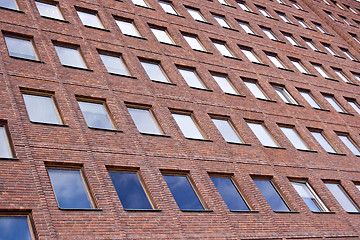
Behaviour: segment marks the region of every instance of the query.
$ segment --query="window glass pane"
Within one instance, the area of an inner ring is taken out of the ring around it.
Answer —
[[[274,86],[274,89],[279,96],[280,96],[283,101],[287,103],[298,104],[295,100],[290,94],[284,87],[278,87]]]
[[[295,182],[291,182],[293,186],[304,201],[311,211],[316,212],[321,212],[328,211],[320,200],[318,196],[316,196],[314,191],[312,190],[308,184],[304,183]]]
[[[193,9],[189,9],[189,7],[187,10],[192,17],[196,20],[204,22],[206,22],[206,21],[198,10]]]
[[[345,74],[340,70],[334,70],[334,71],[339,77],[342,81],[349,83],[350,82]]]
[[[312,135],[316,140],[325,150],[326,151],[332,153],[336,153],[335,149],[333,148],[327,140],[322,134],[321,132],[311,132]]]
[[[164,30],[153,28],[151,28],[152,31],[155,36],[159,42],[171,44],[175,44],[166,31]]]
[[[333,98],[335,97],[328,96],[324,96],[324,98],[328,101],[331,106],[335,108],[336,111],[340,112],[344,112],[344,111],[337,101]]]
[[[90,26],[98,28],[104,28],[100,20],[96,14],[86,13],[88,12],[77,11],[78,14],[84,26]]]
[[[245,84],[256,98],[264,99],[268,99],[262,91],[257,84],[258,83],[252,82],[244,82]]]
[[[348,101],[349,105],[351,105],[351,108],[352,106],[354,110],[359,114],[360,114],[360,107],[357,102],[353,101]]]
[[[218,76],[213,75],[214,80],[215,80],[222,90],[226,93],[237,95],[238,95],[238,93],[226,77]]]
[[[10,9],[19,10],[19,9],[16,2],[14,1],[16,0],[1,0],[0,3],[0,7],[6,8]]]
[[[151,113],[150,110],[146,109],[142,109],[132,108],[128,107],[128,110],[139,132],[143,133],[160,134],[158,135],[163,134],[163,133],[158,124]]]
[[[173,15],[178,15],[176,11],[172,5],[171,3],[159,1],[160,6],[161,6],[166,13],[175,14]]]
[[[192,87],[203,89],[206,89],[206,87],[204,86],[195,72],[195,71],[192,70],[178,69],[184,79],[189,86]]]
[[[27,240],[31,240],[33,239],[29,225],[28,217],[26,216],[0,216],[0,239],[9,240],[15,239]]]
[[[185,39],[192,49],[202,51],[206,51],[200,42],[196,37],[192,37],[184,35],[184,37]]]
[[[313,65],[315,69],[319,72],[322,77],[327,78],[331,78],[329,76],[321,66],[317,65]]]
[[[31,95],[27,94],[23,94],[23,96],[25,104],[30,120],[31,121],[36,122],[47,123],[58,124],[62,124],[59,114],[56,108],[52,97],[48,96]]]
[[[64,19],[57,5],[49,4],[41,2],[37,2],[36,0],[36,5],[41,16],[49,17],[52,18],[61,20],[65,20]]]
[[[298,61],[291,61],[298,70],[302,73],[308,74],[308,71],[303,67],[302,63],[301,63]]]
[[[264,146],[279,147],[279,146],[275,140],[273,138],[265,127],[260,123],[256,123],[248,122],[248,125],[259,140]]]
[[[341,184],[331,183],[327,183],[325,184],[330,191],[339,203],[344,209],[345,211],[350,212],[359,212],[358,208],[356,207],[352,201],[348,196],[340,185]]]
[[[243,143],[241,139],[240,139],[238,135],[235,131],[236,131],[233,127],[229,122],[228,120],[218,119],[212,119],[212,120],[223,137],[227,142],[239,143]]]
[[[14,37],[4,36],[5,40],[9,53],[10,56],[16,57],[33,60],[38,60],[32,41],[28,39],[23,39]]]
[[[308,146],[306,144],[296,131],[295,129],[287,127],[280,127],[280,128],[282,131],[287,137],[294,146],[295,148],[305,150],[309,150]]]
[[[243,49],[241,49],[241,50],[246,57],[247,57],[249,61],[257,63],[262,63],[259,60],[251,50]]]
[[[106,68],[109,73],[113,73],[123,75],[129,76],[131,75],[124,62],[122,58],[120,57],[112,56],[108,55],[100,54],[100,56]]]
[[[268,29],[262,28],[263,31],[269,39],[274,40],[279,40],[277,38],[270,29]]]
[[[143,0],[132,0],[132,2],[136,5],[142,6],[145,7],[149,7],[147,3]]]
[[[237,2],[240,7],[242,10],[250,12],[250,10],[245,3],[241,2]]]
[[[306,43],[311,49],[315,51],[319,51],[315,45],[313,44],[311,40],[305,40]]]
[[[280,61],[277,56],[269,55],[267,55],[268,57],[271,61],[276,67],[285,69],[285,66]]]
[[[141,37],[140,33],[139,32],[133,22],[124,21],[118,20],[116,20],[116,22],[118,26],[123,34],[137,37]]]
[[[287,18],[285,14],[279,13],[278,12],[279,17],[285,22],[287,23],[291,23],[289,19]]]
[[[285,203],[273,185],[270,180],[254,180],[255,183],[266,200],[270,206],[274,211],[290,211],[290,210]]]
[[[190,138],[200,139],[204,139],[204,137],[201,133],[199,129],[194,122],[194,121],[190,115],[177,114],[173,113],[173,116],[178,125],[185,137]]]
[[[181,210],[204,210],[204,208],[201,203],[188,180],[186,176],[167,175],[163,175],[164,178],[176,202]]]
[[[258,9],[260,12],[261,13],[266,17],[271,17],[270,14],[265,10],[267,9],[262,8],[258,8]]]
[[[358,156],[360,156],[360,151],[358,147],[358,145],[357,147],[350,138],[349,136],[342,135],[338,135],[338,136],[343,143],[349,148],[352,153]]]
[[[326,33],[326,32],[322,27],[322,26],[318,24],[314,24],[318,30],[322,33]]]
[[[83,59],[78,49],[65,47],[57,46],[55,46],[55,49],[62,65],[69,66],[77,67],[82,68],[87,68]]]
[[[316,108],[321,109],[321,108],[318,103],[317,103],[309,92],[300,91],[300,93],[309,104],[314,108]]]
[[[220,53],[225,56],[230,57],[234,57],[232,53],[230,51],[225,44],[224,44],[213,42],[213,43]]]
[[[284,35],[285,38],[294,46],[299,46],[299,45],[291,35]]]
[[[342,49],[343,52],[345,56],[351,60],[356,61],[355,57],[346,49]]]
[[[247,205],[242,197],[234,185],[231,179],[229,178],[215,177],[211,177],[211,179],[219,192],[222,198],[227,205],[229,209],[229,210],[242,211],[250,211],[249,207]]]
[[[332,48],[328,45],[324,45],[324,47],[331,55],[336,56],[337,56],[337,55]]]
[[[126,209],[153,209],[152,205],[151,205],[149,200],[139,179],[137,173],[115,172],[109,172],[110,177],[115,188],[122,205]]]
[[[220,26],[227,28],[231,28],[230,26],[223,17],[218,16],[214,16],[215,20],[219,23]]]
[[[114,126],[111,120],[103,103],[95,103],[80,101],[78,101],[81,110],[86,122],[89,127],[104,129],[108,129],[110,130],[114,129]]]
[[[12,158],[12,152],[11,148],[6,131],[5,126],[0,126],[0,158]]]
[[[254,34],[255,36],[255,34],[248,24],[240,22],[239,23],[239,24],[246,33],[250,34]]]
[[[83,209],[92,209],[93,207],[88,193],[81,175],[80,170],[54,169],[50,168],[46,170],[48,171],[51,182],[58,204],[60,208]]]
[[[162,69],[159,64],[156,63],[142,62],[141,63],[150,79],[154,81],[169,83],[169,82]]]

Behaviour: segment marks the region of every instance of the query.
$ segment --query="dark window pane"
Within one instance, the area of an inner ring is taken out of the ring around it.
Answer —
[[[248,206],[246,204],[244,200],[239,193],[232,182],[231,179],[227,178],[213,177],[211,179],[225,202],[230,210],[241,210],[248,211],[250,210]]]
[[[0,216],[0,239],[5,240],[15,240],[19,239],[24,240],[30,240],[32,239],[28,223],[27,216]]]
[[[204,209],[196,194],[193,189],[188,180],[186,176],[166,175],[164,175],[164,178],[178,205],[181,210],[202,210]]]
[[[108,172],[115,188],[121,202],[121,203],[125,209],[153,209],[143,188],[136,173],[114,172]]]
[[[93,208],[90,198],[87,192],[81,175],[80,170],[51,169],[48,169],[49,176],[60,208],[83,209],[89,209]]]
[[[268,203],[274,211],[290,211],[289,209],[277,191],[269,180],[254,180],[255,183],[264,197],[267,201]]]

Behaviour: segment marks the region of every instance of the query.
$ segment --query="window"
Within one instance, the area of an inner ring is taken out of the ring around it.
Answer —
[[[360,74],[358,73],[356,73],[352,72],[352,73],[354,77],[357,81],[360,81]]]
[[[34,233],[33,233],[29,216],[23,215],[17,215],[16,213],[13,215],[9,215],[7,212],[5,216],[5,214],[1,214],[0,217],[0,239],[23,239],[30,240],[34,239]]]
[[[230,51],[228,47],[225,43],[215,42],[213,40],[213,43],[218,50],[222,55],[226,57],[235,58],[233,54]]]
[[[161,63],[157,63],[151,62],[141,61],[141,63],[147,74],[152,81],[168,83],[170,83],[170,82],[165,74],[165,73],[160,64]]]
[[[291,24],[292,22],[288,19],[284,13],[277,12],[280,18],[285,22]]]
[[[220,177],[212,176],[211,179],[230,211],[250,211],[250,209],[239,192],[233,181],[230,177]]]
[[[358,103],[357,103],[355,99],[347,99],[348,102],[351,107],[359,114],[360,114],[360,107]]]
[[[200,201],[192,185],[189,181],[188,176],[184,175],[171,175],[163,174],[164,179],[166,182],[177,204],[181,210],[204,210],[204,207]]]
[[[278,57],[278,56],[271,53],[268,53],[266,54],[270,61],[278,68],[283,69],[287,69],[282,62]]]
[[[213,116],[212,120],[215,125],[225,140],[225,141],[233,143],[244,143],[241,139],[235,128],[229,119],[223,118],[214,118]]]
[[[49,94],[39,95],[37,95],[29,93],[22,93],[22,94],[25,104],[30,120],[30,121],[34,122],[54,124],[63,124],[61,118],[54,100],[53,96]]]
[[[144,7],[149,8],[149,6],[145,0],[132,0],[132,2],[136,5]]]
[[[178,15],[178,14],[172,4],[172,3],[169,2],[159,1],[160,6],[162,7],[165,12],[170,14],[177,15]]]
[[[348,49],[341,48],[342,51],[345,56],[349,59],[353,61],[357,61],[357,59],[350,53]]]
[[[127,108],[139,132],[144,133],[160,135],[164,134],[153,113],[149,107],[147,108],[142,108],[136,107],[138,108],[128,106]]]
[[[282,100],[286,103],[290,104],[294,104],[298,105],[298,103],[297,102],[287,90],[284,86],[276,85],[273,86],[273,87],[276,92]]]
[[[314,108],[318,109],[322,109],[320,105],[317,102],[310,92],[305,90],[301,90],[299,91],[300,93],[307,102]]]
[[[324,95],[324,97],[333,108],[337,111],[343,113],[345,112],[343,108],[342,108],[338,102],[334,97],[335,96],[329,95]]]
[[[0,125],[0,158],[13,158],[13,150],[10,144],[8,133],[6,125],[2,124],[4,125]]]
[[[152,27],[150,28],[153,33],[159,42],[163,43],[172,44],[170,45],[175,45],[174,41],[171,38],[166,30]]]
[[[294,46],[299,46],[297,47],[301,46],[295,39],[292,35],[288,34],[284,34],[284,36],[287,40],[289,42]]]
[[[143,183],[139,178],[138,173],[134,172],[109,171],[109,175],[111,179],[119,198],[122,205],[124,209],[129,210],[150,210],[154,208],[149,200],[148,195],[144,190]]]
[[[319,52],[318,48],[315,46],[311,39],[306,39],[304,38],[305,43],[309,46],[312,50],[317,51]]]
[[[206,51],[206,50],[202,44],[196,36],[183,35],[184,39],[185,39],[192,49],[200,51]]]
[[[306,29],[310,29],[310,27],[305,23],[303,19],[295,17],[295,18],[302,27]]]
[[[19,10],[19,8],[16,1],[14,0],[3,0],[1,1],[0,2],[0,7],[9,9],[18,10]]]
[[[315,27],[322,33],[326,34],[327,33],[321,25],[317,23],[314,23]]]
[[[329,44],[325,44],[323,43],[324,48],[332,55],[334,56],[338,56],[338,55],[332,48]]]
[[[269,99],[265,94],[264,92],[260,87],[257,82],[249,81],[244,81],[244,82],[247,87],[255,97],[259,99],[263,99],[267,100]]]
[[[245,48],[241,48],[241,50],[243,53],[248,59],[250,61],[254,63],[258,63],[261,64],[261,62],[257,56],[256,56],[252,50],[253,49]]]
[[[207,22],[204,18],[200,12],[200,10],[191,8],[187,8],[187,10],[192,17],[196,20],[202,22]]]
[[[350,34],[355,41],[360,44],[360,41],[356,34]]]
[[[59,206],[59,208],[70,209],[91,209],[95,208],[94,204],[92,200],[86,185],[84,179],[82,172],[78,169],[63,169],[49,168],[47,169],[53,189]]]
[[[358,12],[353,9],[353,8],[349,6],[344,4],[345,7],[349,9],[349,10],[355,14],[359,15],[358,14]]]
[[[360,156],[360,152],[359,147],[354,141],[348,134],[338,134],[338,136],[340,139],[348,148],[354,155],[359,156]]]
[[[346,17],[339,15],[342,20],[347,24],[350,26],[352,26],[352,24],[348,21]]]
[[[341,80],[347,83],[350,83],[349,79],[341,69],[333,69],[334,71]]]
[[[239,95],[238,93],[232,84],[228,79],[227,77],[217,75],[213,75],[214,80],[215,80],[221,89],[226,93],[235,95]]]
[[[295,8],[299,10],[303,10],[303,9],[298,3],[294,1],[290,1],[291,3]]]
[[[224,5],[228,5],[229,7],[229,3],[225,0],[219,0],[217,1]]]
[[[327,212],[329,211],[325,205],[318,196],[309,184],[305,181],[291,181],[291,183],[300,196],[301,197],[312,212]]]
[[[238,6],[243,10],[248,12],[252,12],[246,4],[245,2],[237,2]]]
[[[79,47],[67,47],[59,46],[55,45],[55,49],[62,65],[86,69],[87,67],[84,60],[81,52],[80,51]]]
[[[94,102],[84,101],[80,99],[78,102],[79,105],[82,113],[88,126],[88,127],[92,128],[103,129],[114,130],[115,128],[114,124],[109,115],[109,113],[107,107],[106,107],[104,102]]]
[[[301,150],[310,150],[306,143],[304,141],[300,136],[296,130],[292,127],[284,126],[280,126],[280,128],[282,131],[293,145],[296,149]]]
[[[268,203],[272,209],[274,211],[285,212],[289,212],[290,210],[280,195],[278,190],[276,189],[271,180],[255,179],[254,180],[254,181],[256,185]]]
[[[102,29],[104,29],[104,27],[100,20],[98,16],[98,14],[77,10],[77,12],[83,24],[83,25],[92,27]]]
[[[171,113],[180,129],[186,138],[197,139],[205,139],[205,137],[195,121],[192,116],[191,113]]]
[[[202,89],[206,89],[206,88],[196,73],[196,71],[194,70],[186,69],[182,68],[178,68],[179,71],[183,78],[190,87]]]
[[[100,54],[101,59],[106,68],[109,73],[117,74],[127,76],[131,76],[131,74],[128,69],[124,61],[121,56],[117,56],[102,54]]]
[[[245,32],[249,34],[256,35],[252,29],[251,28],[249,24],[244,22],[238,22],[240,26]]]
[[[300,60],[295,59],[291,59],[291,61],[296,68],[302,73],[305,74],[309,74],[309,73],[302,63],[301,62]]]
[[[328,17],[334,21],[339,21],[331,14],[333,13],[329,12],[325,11],[325,12],[328,16]]]
[[[64,18],[61,13],[57,3],[53,3],[53,4],[36,1],[35,2],[35,3],[39,12],[41,16],[60,20],[64,20]]]
[[[140,37],[142,37],[138,30],[133,21],[129,20],[116,20],[116,22],[122,33],[125,35],[136,37],[142,38]]]
[[[266,9],[262,7],[258,7],[259,12],[266,17],[271,18],[273,18],[271,16]]]
[[[355,204],[350,198],[343,188],[339,183],[325,183],[325,184],[329,190],[343,208],[345,211],[350,212],[359,212],[359,210],[357,206]]]
[[[326,152],[331,153],[337,153],[337,152],[332,146],[325,136],[324,137],[323,131],[315,130],[317,131],[313,130],[309,132],[312,134],[312,135],[316,140],[322,147]]]
[[[261,28],[268,38],[275,41],[279,41],[278,39],[274,34],[271,29],[265,28]]]
[[[313,66],[322,77],[330,79],[328,78],[331,78],[321,65],[315,64],[313,64]]]
[[[219,25],[225,28],[231,28],[229,24],[227,22],[224,17],[220,16],[214,15],[215,20],[217,21]]]
[[[39,60],[34,46],[33,40],[19,37],[9,36],[4,36],[5,40],[8,50],[10,56],[24,59],[33,60]]]
[[[263,124],[264,123],[256,122],[247,122],[248,125],[255,135],[264,146],[273,147],[279,147],[279,145],[272,136],[267,129]]]

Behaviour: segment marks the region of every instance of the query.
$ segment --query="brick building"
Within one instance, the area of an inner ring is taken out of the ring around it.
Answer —
[[[186,0],[178,1],[158,0],[0,0],[0,158],[0,239],[220,239],[360,239],[360,75],[360,3],[355,0],[244,0]]]

